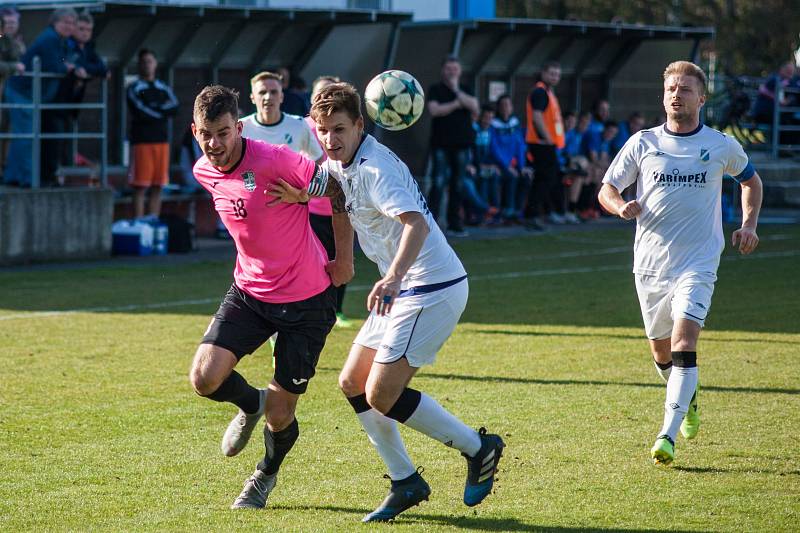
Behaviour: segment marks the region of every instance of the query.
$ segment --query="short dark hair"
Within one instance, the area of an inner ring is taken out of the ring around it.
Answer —
[[[94,18],[88,10],[84,10],[79,12],[77,18],[77,22],[80,22],[92,25],[94,25]]]
[[[141,61],[144,56],[149,54],[156,58],[156,54],[150,49],[146,48],[141,48],[138,52],[137,57],[137,61]]]
[[[20,13],[16,8],[12,7],[3,7],[0,11],[0,17],[13,16],[20,17]]]
[[[487,112],[496,113],[496,110],[494,105],[490,103],[486,103],[481,106],[480,112],[481,110],[481,114]]]
[[[206,86],[195,98],[193,109],[193,120],[200,117],[206,121],[215,121],[228,112],[236,121],[239,115],[238,100],[238,92],[234,89],[229,88],[221,85]]]
[[[460,60],[457,55],[450,54],[446,56],[445,57],[442,62],[442,66],[446,64],[451,62],[455,62],[460,64]]]
[[[51,14],[49,18],[49,22],[51,25],[56,23],[65,18],[69,17],[77,19],[77,13],[74,8],[68,7],[62,7],[54,10]]]
[[[361,100],[358,92],[354,86],[345,82],[339,82],[330,84],[323,88],[314,96],[310,113],[311,118],[316,122],[319,122],[321,117],[326,116],[330,116],[341,111],[345,112],[354,123],[362,117],[361,110]]]
[[[541,72],[544,72],[552,68],[556,68],[560,69],[561,67],[560,63],[558,61],[552,60],[548,60],[543,63],[541,67]]]
[[[619,128],[619,127],[618,123],[612,120],[608,120],[604,122],[604,129],[611,128]]]

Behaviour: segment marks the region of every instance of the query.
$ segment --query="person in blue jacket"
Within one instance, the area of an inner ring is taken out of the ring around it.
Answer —
[[[526,159],[526,148],[523,127],[520,121],[513,113],[513,103],[510,94],[502,94],[496,102],[497,115],[492,122],[490,150],[493,160],[501,172],[502,194],[502,207],[501,216],[504,220],[514,222],[522,220],[522,210],[530,187],[531,175],[530,169],[525,165]]]

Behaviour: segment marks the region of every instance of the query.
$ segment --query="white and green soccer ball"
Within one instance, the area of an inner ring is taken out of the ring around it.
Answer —
[[[411,75],[406,72],[398,70],[389,70],[375,76],[369,83],[365,91],[365,104],[368,116],[380,127],[394,131],[406,129],[417,121],[424,111],[424,92],[418,81]]]

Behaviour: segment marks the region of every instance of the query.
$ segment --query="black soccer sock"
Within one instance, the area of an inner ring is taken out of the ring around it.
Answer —
[[[299,436],[299,427],[296,417],[289,426],[277,432],[272,432],[267,426],[264,430],[266,453],[264,458],[257,466],[258,469],[268,475],[276,474],[279,469],[283,460],[295,443]]]
[[[408,418],[412,415],[419,405],[421,400],[421,393],[418,391],[407,387],[403,391],[396,402],[385,415],[401,423],[405,423]]]
[[[697,366],[696,361],[697,360],[696,351],[672,351],[671,354],[673,363],[675,367],[688,368],[692,368]]]
[[[246,413],[251,414],[258,412],[260,401],[260,394],[259,390],[249,384],[240,374],[233,370],[226,380],[219,386],[217,390],[205,397],[218,402],[229,402],[234,404]]]
[[[362,392],[362,394],[355,396],[347,398],[348,402],[350,403],[354,410],[356,414],[361,414],[359,413],[365,412],[371,409],[371,407],[368,403],[366,399],[366,394]]]

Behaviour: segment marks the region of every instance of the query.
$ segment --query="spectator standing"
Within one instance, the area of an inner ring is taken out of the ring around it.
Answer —
[[[462,200],[462,182],[469,156],[469,151],[475,140],[475,133],[471,123],[479,114],[478,100],[460,83],[461,67],[459,60],[452,56],[448,56],[443,63],[441,71],[441,82],[430,87],[427,94],[428,100],[427,106],[432,118],[432,129],[431,146],[433,154],[433,179],[429,195],[429,206],[434,218],[438,218],[443,193],[445,177],[449,170],[449,191],[447,217],[447,227],[449,236],[466,236],[460,211]]]
[[[769,76],[767,80],[759,86],[758,95],[753,110],[753,116],[757,123],[773,124],[774,103],[778,85],[785,87],[791,86],[795,74],[796,67],[793,61],[787,61],[779,67],[778,71]],[[790,104],[788,96],[784,92],[784,97],[780,104],[785,106]]]
[[[26,48],[19,30],[20,20],[19,12],[13,8],[2,8],[0,12],[0,95],[4,93],[6,79],[10,76],[24,73],[25,65],[20,61]],[[5,163],[9,140],[3,139],[0,142],[0,173],[2,173]],[[9,129],[8,111],[3,109],[0,115],[0,133],[7,133]]]
[[[502,218],[507,221],[514,222],[520,221],[524,215],[523,208],[530,188],[531,170],[525,165],[526,157],[526,148],[523,129],[519,119],[513,113],[513,103],[510,94],[502,94],[496,102],[497,114],[492,122],[491,145],[492,158],[500,170],[502,186]]]
[[[169,155],[168,120],[177,113],[179,103],[171,88],[160,80],[156,79],[157,59],[151,50],[142,48],[138,54],[138,62],[139,78],[127,87],[127,102],[131,120],[131,125],[129,139],[132,153],[129,178],[134,190],[134,211],[137,218],[144,216],[144,203],[146,190],[150,188],[149,207],[149,214],[158,217],[161,209],[161,190],[168,183]]]
[[[560,63],[550,60],[544,64],[541,70],[540,79],[535,85],[526,102],[527,127],[526,138],[528,153],[533,164],[534,176],[532,201],[528,201],[527,214],[534,219],[538,216],[548,215],[551,222],[564,224],[563,209],[563,186],[559,178],[559,167],[557,151],[565,146],[565,134],[559,102],[553,90],[560,80],[561,72]],[[541,226],[535,220],[530,224],[531,229],[540,230]]]
[[[101,78],[107,76],[108,70],[105,63],[96,52],[92,38],[94,24],[93,17],[87,11],[78,14],[73,34],[68,41],[68,56],[67,61],[76,67],[61,80],[56,100],[60,103],[73,103],[77,104],[83,101],[88,81],[93,78]],[[72,124],[78,118],[79,110],[51,110],[49,114],[54,130],[62,132],[68,132],[72,130]],[[60,145],[57,160],[48,152],[50,159],[47,165],[55,165],[59,163],[70,165],[74,164],[73,157],[70,148],[70,143],[62,140],[54,142],[54,148]]]
[[[32,70],[33,58],[38,56],[41,61],[41,70],[48,73],[67,74],[76,67],[67,61],[68,53],[68,39],[74,31],[77,15],[73,8],[58,8],[50,15],[50,25],[38,36],[22,58],[26,70]],[[23,187],[30,187],[32,178],[31,157],[31,139],[13,139],[9,146],[9,151],[15,155],[7,161],[3,180],[8,184],[17,184]],[[5,97],[7,103],[31,104],[32,99],[32,88],[31,77],[11,77],[7,83]],[[9,112],[11,133],[31,134],[32,130],[32,109],[13,109]],[[42,104],[55,102],[60,83],[59,78],[42,78],[41,83],[41,94]],[[46,186],[54,183],[54,177],[48,167],[43,166],[41,183]],[[52,127],[47,113],[42,113],[42,131],[49,132]],[[43,142],[42,152],[43,156],[51,145],[47,142]]]

